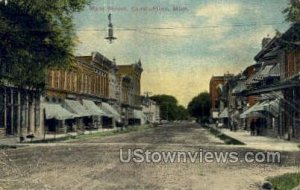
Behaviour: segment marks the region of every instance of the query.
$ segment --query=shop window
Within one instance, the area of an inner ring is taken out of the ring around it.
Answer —
[[[47,102],[49,102],[50,101],[49,97],[46,97],[45,100]]]

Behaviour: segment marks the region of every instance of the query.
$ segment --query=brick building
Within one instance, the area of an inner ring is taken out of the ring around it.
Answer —
[[[123,122],[127,125],[132,125],[140,123],[143,120],[144,116],[141,105],[141,75],[143,71],[142,65],[140,59],[138,62],[130,65],[119,65],[118,67],[117,76],[118,84],[119,82],[120,93],[118,97],[119,99],[120,105],[122,112],[122,118]]]
[[[209,88],[210,98],[211,104],[210,102],[211,107],[211,111],[210,109],[211,115],[211,120],[212,118],[215,122],[219,117],[220,111],[222,111],[225,107],[225,106],[221,100],[223,93],[224,87],[228,79],[232,77],[234,75],[228,74],[224,74],[224,76],[213,76],[210,81]]]
[[[114,84],[116,83],[114,74],[117,69],[115,62],[108,59],[99,53],[94,51],[90,56],[82,56],[76,57],[76,62],[67,69],[51,70],[48,73],[47,84],[47,88],[44,99],[44,108],[45,116],[44,121],[46,129],[46,132],[62,133],[90,129],[97,129],[101,127],[114,127],[120,119],[119,112],[113,107],[116,105],[110,105],[117,101],[114,88],[116,88]]]

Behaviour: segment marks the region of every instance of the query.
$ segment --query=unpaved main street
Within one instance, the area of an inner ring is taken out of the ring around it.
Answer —
[[[191,151],[195,152],[201,150],[222,152],[231,151],[236,151],[242,155],[248,151],[259,151],[257,150],[251,150],[241,146],[226,145],[221,141],[210,134],[207,130],[202,128],[198,124],[184,123],[146,129],[134,132],[105,137],[58,143],[54,146],[50,144],[40,145],[34,145],[27,147],[14,150],[0,150],[0,189],[96,189],[189,189],[218,190],[222,189],[229,190],[258,189],[261,182],[268,176],[273,176],[289,172],[297,172],[300,158],[298,152],[282,152],[282,162],[278,164],[256,163],[247,163],[243,162],[231,163],[219,163],[215,162],[209,163],[198,162],[192,163],[132,163],[121,163],[119,153],[121,149],[125,150],[137,148],[153,151]]]

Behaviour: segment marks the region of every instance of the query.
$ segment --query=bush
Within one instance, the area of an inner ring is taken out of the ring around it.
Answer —
[[[270,178],[267,180],[270,181],[272,184],[275,190],[291,190],[296,187],[300,185],[300,173],[290,173],[279,176]]]

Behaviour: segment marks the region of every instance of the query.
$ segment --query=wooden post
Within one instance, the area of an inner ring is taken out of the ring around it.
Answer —
[[[25,125],[27,133],[28,133],[30,124],[30,120],[29,117],[30,119],[29,106],[29,101],[28,92],[27,90],[25,97]]]
[[[21,97],[20,90],[18,90],[18,98],[17,102],[18,102],[17,108],[18,106],[17,112],[18,110],[18,115],[17,126],[17,130],[20,137],[22,135],[21,130]]]
[[[8,89],[4,88],[4,124],[5,134],[7,134],[7,93],[6,95],[7,90]]]
[[[29,117],[30,121],[30,133],[35,133],[35,121],[34,123],[35,119],[35,114],[34,112],[35,108],[34,110],[35,106],[35,99],[33,95],[31,99],[30,97],[30,111],[29,109],[30,113],[30,119]]]
[[[10,95],[11,100],[10,98],[10,103],[11,111],[10,109],[11,115],[11,122],[10,120],[11,126],[11,134],[13,135],[15,134],[14,125],[14,99],[13,101],[14,97],[13,90],[11,87],[10,91],[11,97]]]

